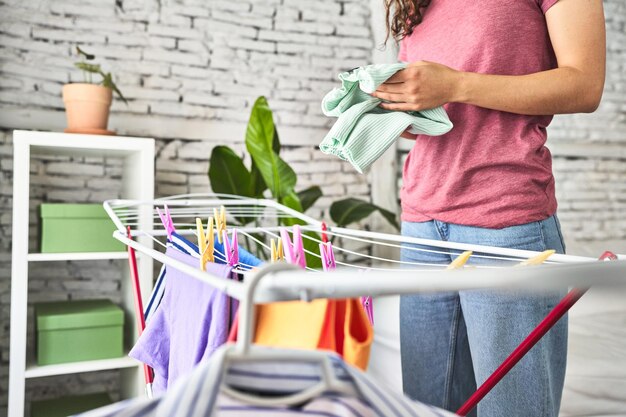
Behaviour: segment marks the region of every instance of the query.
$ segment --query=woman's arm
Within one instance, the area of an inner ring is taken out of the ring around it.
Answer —
[[[461,102],[491,109],[529,115],[541,115],[586,112],[593,112],[598,107],[604,86],[605,72],[605,30],[602,0],[561,0],[547,11],[546,18],[549,34],[558,64],[556,69],[520,76],[489,75],[457,71],[443,65],[422,61],[411,64],[404,70],[396,73],[372,95],[393,102],[380,104],[386,109],[407,111],[431,108],[450,102]]]

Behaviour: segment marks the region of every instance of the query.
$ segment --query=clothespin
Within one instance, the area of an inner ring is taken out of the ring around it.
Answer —
[[[605,251],[600,257],[599,259],[603,261],[613,261],[618,260],[618,257],[613,252],[609,251]]]
[[[216,208],[214,208],[214,213],[215,223],[217,234],[218,240],[220,244],[223,243],[222,236],[223,238],[223,233],[226,229],[226,214],[224,206],[221,206],[220,211]]]
[[[214,239],[213,218],[209,216],[207,226],[207,231],[206,236],[202,222],[201,218],[196,218],[196,222],[198,238],[198,243],[200,254],[200,269],[205,271],[205,266],[207,262],[214,262]]]
[[[286,229],[282,228],[280,232],[283,245],[283,248],[287,262],[299,266],[304,269],[306,268],[306,261],[300,227],[299,225],[293,225],[293,245]]]
[[[324,272],[327,272],[336,269],[336,263],[333,251],[331,242],[324,243],[319,243],[321,259]]]
[[[172,232],[176,232],[176,230],[167,205],[164,205],[164,209],[163,214],[157,206],[156,210],[167,233],[168,240],[172,240],[171,239]]]
[[[530,258],[515,265],[515,267],[525,266],[540,265],[556,252],[555,250],[547,250],[534,257]]]
[[[364,296],[360,298],[362,305],[364,309],[369,322],[373,327],[374,323],[373,302],[372,297],[370,296]]]
[[[282,240],[280,239],[272,239],[270,240],[271,244],[271,263],[274,263],[284,259],[283,247]]]
[[[326,233],[323,233],[327,231],[327,226],[325,222],[322,222],[321,225],[322,234],[321,232],[321,238],[323,242],[324,243],[328,242],[328,238]]]
[[[446,269],[448,270],[459,269],[463,267],[467,262],[471,256],[472,255],[472,251],[466,251],[462,253],[457,257],[457,258],[448,265]]]
[[[224,254],[226,259],[226,263],[231,266],[235,266],[239,263],[238,242],[237,234],[237,230],[233,228],[232,235],[232,239],[229,243],[227,232],[226,230],[223,230],[222,234],[224,245]]]

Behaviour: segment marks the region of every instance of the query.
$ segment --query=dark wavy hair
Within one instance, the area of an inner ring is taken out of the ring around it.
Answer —
[[[390,35],[398,42],[405,37],[410,36],[413,32],[416,26],[422,22],[424,9],[430,4],[431,0],[384,0],[386,9],[386,20],[387,34],[386,41]]]

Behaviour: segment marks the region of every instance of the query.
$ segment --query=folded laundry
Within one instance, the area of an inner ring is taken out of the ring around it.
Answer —
[[[351,163],[358,172],[362,173],[389,148],[394,141],[408,128],[411,133],[435,136],[443,135],[452,129],[453,125],[442,107],[414,112],[389,111],[378,106],[383,100],[370,96],[378,87],[398,71],[407,67],[405,63],[387,64],[371,65],[338,74],[343,86],[328,92],[322,102],[322,110],[325,115],[339,118],[320,144],[320,150],[325,153],[334,155]]]

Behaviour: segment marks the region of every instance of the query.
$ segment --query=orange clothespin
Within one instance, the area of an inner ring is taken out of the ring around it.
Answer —
[[[536,256],[521,262],[519,264],[515,265],[515,267],[526,266],[539,265],[546,261],[546,260],[557,251],[554,250],[547,250],[543,252]]]
[[[472,255],[472,251],[466,251],[462,253],[448,265],[446,269],[448,270],[459,269],[463,267],[467,262],[471,256]]]
[[[271,244],[271,263],[274,263],[279,261],[284,260],[284,256],[282,240],[280,239],[272,239],[270,240]]]
[[[226,216],[225,207],[221,206],[220,210],[214,207],[214,216],[217,235],[219,244],[223,244],[223,234],[226,229]]]
[[[213,218],[209,216],[207,226],[207,233],[205,234],[204,228],[202,222],[200,218],[196,218],[196,222],[198,238],[198,245],[200,253],[200,269],[205,270],[206,262],[214,262],[214,237]]]

